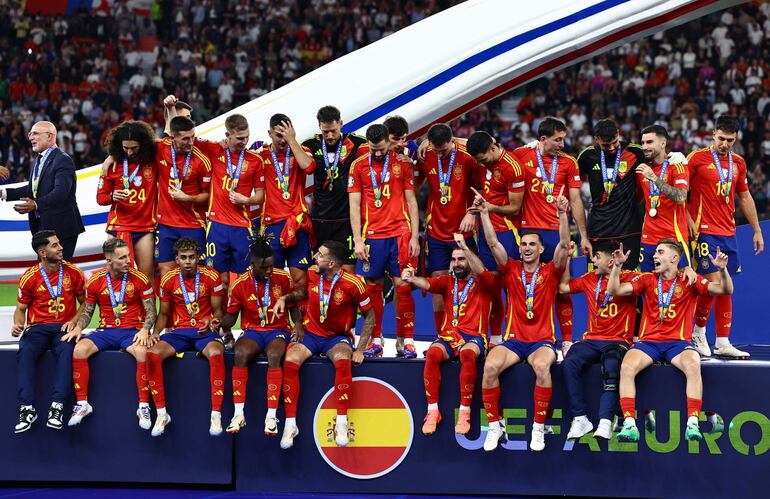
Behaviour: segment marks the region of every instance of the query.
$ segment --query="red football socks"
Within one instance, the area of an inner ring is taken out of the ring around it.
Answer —
[[[284,407],[286,418],[295,418],[297,410],[297,403],[300,391],[299,368],[301,366],[289,361],[284,361],[283,376],[283,385]]]
[[[443,361],[443,354],[439,347],[428,348],[428,350],[425,355],[426,359],[424,369],[424,380],[426,399],[429,404],[438,402],[440,381],[441,381],[440,366]]]
[[[224,382],[226,374],[225,370],[224,355],[213,355],[209,357],[210,371],[211,395],[212,411],[221,411],[224,392]]]
[[[281,368],[268,368],[267,373],[267,408],[272,409],[277,409],[280,397],[280,393],[283,380],[283,373]],[[245,382],[244,380],[244,393],[245,391]],[[245,400],[245,393],[244,398]]]
[[[694,417],[698,418],[699,417],[702,405],[702,399],[698,399],[689,397],[687,397],[687,405],[688,417]]]
[[[548,415],[548,411],[552,395],[552,387],[543,387],[539,385],[535,385],[534,390],[534,409],[535,407],[534,422],[537,423],[544,424]]]
[[[572,341],[573,317],[573,303],[570,295],[557,294],[556,298],[555,307],[560,328],[562,335],[562,341]]]
[[[415,301],[412,294],[411,285],[407,284],[401,284],[395,288],[398,306],[396,312],[396,332],[397,336],[405,338],[414,338]]]
[[[334,363],[335,371],[335,395],[337,402],[337,415],[346,415],[350,404],[352,382],[351,359],[340,359]]]
[[[697,301],[695,316],[695,322],[696,326],[701,327],[705,327],[709,316],[711,311],[712,306],[714,302],[714,297],[706,295],[707,296],[698,296]]]
[[[716,337],[729,337],[731,329],[732,315],[732,298],[729,294],[725,296],[719,296],[715,297],[715,304],[714,313],[716,324]]]
[[[241,404],[245,403],[248,378],[248,368],[234,367],[233,366],[232,373],[233,402],[236,404],[241,403]],[[270,371],[268,368],[268,377]],[[280,383],[279,385],[279,391],[280,389]]]
[[[150,396],[148,379],[146,367],[147,362],[141,362],[137,361],[136,366],[136,380],[138,392],[139,403],[149,403]]]
[[[476,353],[469,349],[462,349],[459,354],[461,365],[459,379],[460,377],[460,395],[461,405],[466,406],[470,406],[472,402],[475,386],[477,376]]]
[[[154,352],[148,352],[146,359],[146,370],[153,399],[157,409],[164,409],[166,406],[164,384],[164,379],[162,367],[162,361],[159,355]]]
[[[500,386],[490,388],[482,388],[482,398],[484,407],[488,422],[494,422],[499,420],[499,410]]]
[[[88,389],[90,374],[88,359],[81,359],[73,358],[72,364],[73,366],[73,379],[76,396],[77,401],[85,401],[88,397]]]
[[[620,405],[623,416],[623,418],[635,418],[635,397],[620,397]]]

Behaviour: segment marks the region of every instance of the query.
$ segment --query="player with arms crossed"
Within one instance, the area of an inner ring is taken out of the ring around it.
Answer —
[[[286,420],[280,445],[282,449],[289,449],[299,433],[296,421],[297,405],[300,391],[299,370],[302,364],[312,356],[324,354],[335,367],[334,397],[337,410],[335,429],[335,438],[337,446],[346,446],[349,440],[347,414],[350,405],[352,381],[351,363],[358,366],[364,360],[364,349],[370,340],[375,318],[364,279],[341,268],[349,255],[346,245],[336,241],[327,241],[320,246],[315,256],[317,265],[309,269],[306,287],[297,289],[277,300],[273,309],[277,317],[282,317],[288,306],[307,299],[309,304],[303,321],[295,320],[296,342],[289,346],[284,363],[284,380],[283,391]],[[350,330],[360,309],[365,318],[358,344],[354,349]]]
[[[73,353],[73,378],[77,401],[68,425],[73,426],[80,424],[82,420],[94,411],[88,400],[88,388],[90,376],[88,358],[101,351],[112,350],[125,350],[136,359],[136,380],[139,398],[139,406],[136,412],[141,429],[150,429],[151,424],[146,372],[146,351],[152,342],[151,333],[156,317],[155,299],[152,284],[142,272],[131,267],[129,248],[123,239],[113,238],[107,240],[102,247],[107,266],[95,272],[87,281],[85,306],[71,334],[78,340]],[[81,331],[88,326],[98,304],[100,315],[98,328],[86,338],[81,338]]]
[[[488,347],[488,319],[494,285],[495,277],[485,269],[480,259],[467,244],[464,234],[456,233],[454,237],[456,245],[451,254],[451,274],[445,274],[427,279],[415,276],[415,270],[409,266],[402,274],[402,279],[420,289],[440,296],[443,300],[445,315],[438,330],[438,336],[425,353],[424,383],[428,407],[422,430],[424,434],[433,434],[442,418],[438,406],[438,399],[441,376],[440,371],[441,364],[453,358],[459,358],[461,363],[460,378],[460,408],[454,433],[465,434],[470,430],[470,408],[477,378],[476,364],[478,357],[485,355]]]
[[[41,262],[24,272],[19,280],[17,304],[14,314],[14,324],[11,331],[13,337],[20,337],[17,358],[17,373],[18,395],[20,406],[18,422],[14,429],[14,434],[29,430],[38,417],[34,406],[35,400],[37,361],[45,350],[51,350],[56,360],[52,399],[46,426],[60,430],[63,426],[63,406],[69,399],[72,388],[72,358],[75,321],[84,308],[85,294],[85,280],[81,271],[75,266],[63,260],[63,249],[54,230],[41,230],[32,237],[32,247]]]
[[[277,435],[278,427],[277,410],[283,378],[281,364],[291,334],[287,314],[279,317],[274,314],[273,305],[279,298],[292,290],[293,284],[289,275],[286,271],[274,267],[274,258],[269,242],[264,236],[257,236],[250,244],[249,249],[251,264],[250,271],[241,275],[234,281],[225,315],[222,320],[222,328],[230,329],[240,313],[243,333],[234,345],[234,364],[232,372],[233,398],[235,409],[233,418],[226,431],[230,433],[237,433],[246,423],[244,411],[248,378],[248,366],[259,354],[264,353],[267,358],[267,410],[264,433],[270,436]]]
[[[607,291],[616,298],[634,295],[643,295],[644,307],[638,342],[626,353],[621,366],[620,391],[620,404],[624,419],[623,427],[618,436],[619,441],[634,442],[639,440],[639,433],[635,421],[635,399],[636,395],[635,376],[655,362],[668,362],[684,373],[686,380],[686,390],[688,418],[685,435],[686,440],[702,440],[698,422],[702,404],[702,394],[703,390],[699,355],[691,343],[692,326],[697,299],[704,295],[730,295],[733,290],[732,280],[727,269],[728,257],[717,248],[716,257],[710,257],[712,263],[720,272],[720,282],[710,282],[702,277],[692,285],[686,285],[684,273],[677,269],[684,250],[679,242],[672,239],[664,239],[658,242],[653,259],[655,272],[641,274],[629,282],[620,282],[620,269],[630,254],[621,247],[613,253],[614,265],[610,273]]]
[[[155,326],[155,335],[157,340],[147,353],[147,372],[151,391],[158,415],[151,433],[154,437],[162,435],[166,427],[172,420],[166,409],[165,391],[162,362],[178,353],[195,350],[208,359],[210,367],[211,397],[212,407],[209,432],[213,437],[222,434],[221,413],[225,375],[224,348],[218,332],[222,315],[223,296],[227,294],[218,273],[208,267],[199,266],[200,245],[192,238],[182,237],[174,243],[175,259],[178,266],[164,275],[161,280],[160,291],[160,309]],[[162,334],[167,325],[171,331]]]
[[[366,130],[369,154],[358,157],[352,166],[348,184],[351,224],[355,245],[355,253],[358,259],[357,274],[365,276],[376,319],[373,344],[368,346],[365,353],[367,357],[378,357],[382,355],[382,317],[384,305],[382,293],[385,273],[389,274],[397,290],[402,284],[400,272],[409,265],[416,266],[419,249],[419,214],[414,190],[411,164],[403,161],[390,149],[388,130],[384,125],[374,124]]]
[[[568,216],[569,200],[560,193],[556,199],[559,218],[559,243],[555,249],[553,260],[545,265],[540,260],[545,249],[540,234],[535,232],[522,233],[520,246],[521,260],[515,260],[509,257],[504,247],[497,240],[484,199],[478,194],[473,202],[480,210],[483,229],[506,288],[508,298],[506,319],[507,327],[503,343],[491,350],[485,362],[482,384],[482,396],[489,423],[489,428],[484,444],[485,451],[495,450],[501,440],[507,439],[505,427],[499,416],[500,374],[513,365],[526,361],[534,370],[536,379],[534,390],[534,418],[530,446],[533,451],[542,451],[544,447],[545,423],[552,394],[552,381],[550,369],[557,359],[553,315],[554,304],[562,274],[568,262],[570,239]]]
[[[106,231],[112,237],[124,239],[128,244],[137,267],[147,276],[150,282],[154,282],[154,255],[157,196],[157,182],[156,149],[153,129],[147,124],[140,121],[125,121],[110,131],[108,142],[109,156],[105,162],[99,180],[96,198],[99,205],[110,206]]]
[[[756,256],[764,250],[764,243],[755,205],[748,187],[746,162],[742,157],[732,151],[739,131],[739,123],[736,117],[722,115],[716,119],[713,133],[714,143],[711,147],[694,151],[687,160],[690,173],[691,195],[689,205],[688,221],[690,237],[694,247],[696,270],[710,281],[719,279],[719,271],[711,262],[709,257],[719,246],[728,257],[730,274],[734,275],[740,272],[740,263],[737,246],[735,220],[735,194],[743,212],[754,231],[753,248]],[[736,348],[730,343],[729,336],[732,324],[732,297],[728,295],[713,297],[706,295],[698,298],[693,335],[693,344],[702,355],[709,356],[711,352],[706,337],[706,323],[713,304],[716,327],[716,340],[714,353],[720,357],[747,359],[749,354]]]

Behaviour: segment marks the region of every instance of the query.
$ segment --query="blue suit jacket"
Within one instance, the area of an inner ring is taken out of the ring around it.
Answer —
[[[76,200],[76,180],[75,167],[72,158],[58,148],[54,148],[48,156],[42,167],[41,175],[39,181],[36,202],[39,210],[28,213],[30,230],[33,234],[43,229],[54,230],[60,239],[73,237],[85,231]],[[25,197],[32,198],[32,173],[30,172],[28,185],[6,189],[7,201],[16,201]]]

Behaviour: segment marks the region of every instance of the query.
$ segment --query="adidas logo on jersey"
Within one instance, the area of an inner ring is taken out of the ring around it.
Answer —
[[[597,164],[593,166],[592,170],[595,171],[600,171],[600,166]]]
[[[435,169],[431,169],[429,172],[430,175],[436,175],[437,173],[436,169],[434,168]]]

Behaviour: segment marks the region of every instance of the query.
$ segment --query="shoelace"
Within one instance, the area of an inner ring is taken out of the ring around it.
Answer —
[[[49,419],[54,419],[58,420],[62,419],[62,408],[58,407],[51,407],[49,413]]]

